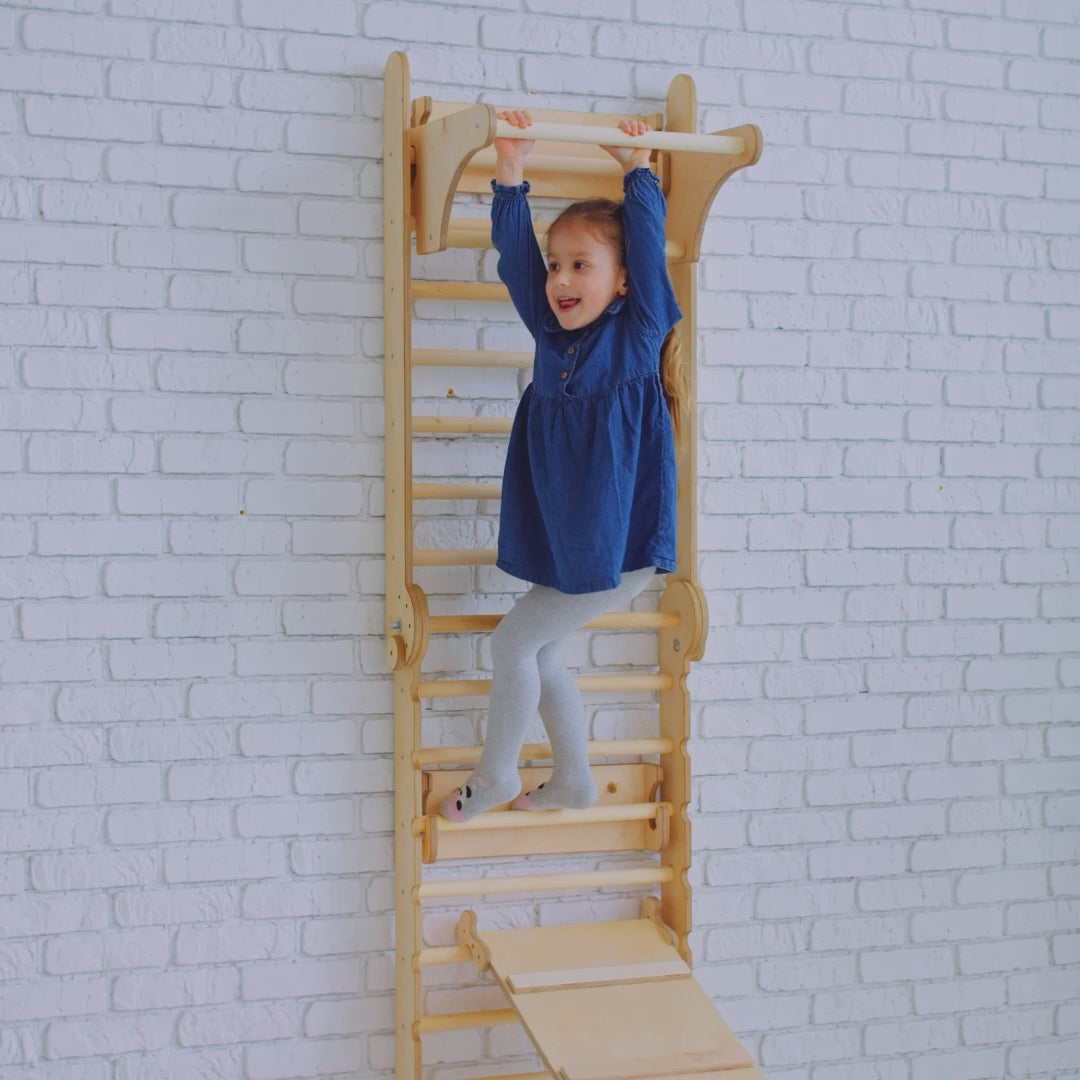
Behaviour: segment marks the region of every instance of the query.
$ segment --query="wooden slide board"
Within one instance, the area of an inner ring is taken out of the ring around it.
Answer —
[[[491,970],[553,1076],[565,1080],[764,1080],[749,1056],[673,946],[670,936],[652,919],[482,932],[476,929],[475,914],[466,911],[459,925],[459,939]]]

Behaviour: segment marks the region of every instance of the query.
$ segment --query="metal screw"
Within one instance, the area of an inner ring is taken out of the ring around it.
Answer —
[[[673,643],[673,647],[676,652],[680,650],[680,639],[675,639]]]

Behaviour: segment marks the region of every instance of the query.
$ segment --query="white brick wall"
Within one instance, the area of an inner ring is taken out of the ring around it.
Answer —
[[[705,129],[755,121],[765,130],[765,157],[721,191],[706,230],[701,269],[701,568],[714,628],[696,674],[695,943],[698,974],[773,1080],[1078,1080],[1080,1070],[1080,280],[1080,9],[1075,0],[690,0],[673,6],[618,0],[415,0],[0,0],[0,1074],[6,1080],[281,1080],[392,1075],[391,695],[382,653],[381,70],[391,48],[409,52],[416,95],[589,109],[659,108],[674,72],[694,76]],[[521,330],[504,307],[418,303],[415,344],[521,348]],[[436,1080],[534,1063],[520,1031],[497,1027],[425,1040]],[[513,378],[462,371],[451,402],[446,377],[418,372],[417,388],[435,407],[505,415]],[[517,584],[488,568],[424,570],[434,607],[508,604]],[[499,903],[509,922],[604,918],[627,910],[621,897],[542,896]],[[416,453],[420,470],[497,476],[499,445],[447,443]],[[431,1008],[491,1007],[492,991],[461,967],[432,972]],[[631,699],[589,702],[599,737],[648,731],[650,708]],[[421,542],[489,545],[494,521],[423,517]],[[487,645],[449,638],[432,643],[431,670],[484,668]],[[480,716],[449,703],[428,711],[427,738],[473,739]],[[417,261],[419,274],[472,274],[468,253]],[[618,662],[616,638],[582,642],[585,663]],[[446,942],[455,909],[432,911],[429,935]]]

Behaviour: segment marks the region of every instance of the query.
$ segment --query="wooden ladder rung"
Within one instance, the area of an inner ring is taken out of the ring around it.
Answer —
[[[533,352],[498,350],[413,349],[411,353],[411,367],[496,367],[527,368],[533,366]]]
[[[608,887],[666,884],[674,879],[674,870],[668,867],[609,870],[449,880],[428,882],[419,885],[416,890],[419,900],[429,899],[514,893],[528,893],[536,891],[556,891],[564,889],[585,889],[590,890]]]
[[[450,247],[492,248],[490,218],[450,217],[448,227],[448,243]],[[549,223],[534,222],[534,231],[541,246],[545,246]]]
[[[434,827],[445,833],[505,829],[559,827],[573,825],[590,825],[619,822],[651,820],[672,809],[669,803],[658,802],[618,804],[604,807],[593,807],[581,810],[565,809],[540,812],[514,811],[489,811],[469,821],[458,823],[440,817],[435,823],[433,814],[414,818],[413,833],[417,836]]]
[[[602,615],[586,623],[584,629],[650,629],[673,628],[680,624],[679,614],[672,612],[645,611],[615,612]],[[471,615],[430,615],[429,629],[431,634],[448,634],[482,632],[489,632],[495,629],[503,617],[501,614],[475,614]]]
[[[441,281],[413,280],[411,290],[413,299],[462,300],[506,301],[510,299],[506,286],[501,283],[458,281]]]
[[[413,434],[489,434],[508,435],[512,429],[513,418],[491,417],[448,417],[415,415],[411,421]]]
[[[429,1014],[422,1017],[416,1022],[415,1029],[417,1034],[424,1034],[481,1027],[489,1027],[520,1023],[519,1018],[512,1008],[492,1010],[483,1010],[445,1014]]]
[[[670,754],[674,748],[673,740],[664,738],[593,741],[587,745],[589,758],[658,755]],[[415,768],[421,769],[426,766],[455,764],[466,765],[480,761],[482,746],[456,747],[429,747],[415,750],[412,755],[412,762]],[[550,745],[542,743],[526,743],[519,754],[520,760],[551,760],[552,754]]]
[[[472,956],[467,947],[459,945],[452,946],[432,946],[419,950],[414,959],[414,967],[418,969],[424,967],[460,963],[467,963],[472,960]]]
[[[448,243],[449,247],[484,248],[492,248],[490,220],[486,219],[459,217],[450,217],[448,229]],[[549,222],[534,222],[534,229],[538,243],[542,250],[546,249],[547,237],[550,226]],[[604,161],[593,162],[578,157],[574,161],[579,163],[579,171],[582,163],[591,170],[595,167],[595,171],[606,173],[612,171]],[[681,257],[684,253],[684,245],[668,240],[665,245],[666,254],[669,259]],[[530,162],[529,168],[534,174],[541,159],[537,158],[535,162]]]
[[[578,686],[583,692],[671,690],[673,684],[672,676],[661,673],[644,674],[627,673],[607,675],[580,675],[575,678]],[[485,696],[491,693],[491,679],[423,680],[418,685],[418,695],[420,699]]]
[[[502,482],[442,483],[422,482],[412,484],[412,496],[414,500],[457,500],[461,499],[474,500],[497,499],[501,498]]]
[[[413,565],[418,566],[440,566],[495,565],[497,558],[497,549],[428,549],[420,548],[413,551]]]

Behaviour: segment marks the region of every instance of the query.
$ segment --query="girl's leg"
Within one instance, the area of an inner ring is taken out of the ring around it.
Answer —
[[[442,813],[453,820],[468,820],[477,814],[514,797],[521,790],[517,767],[526,729],[541,700],[540,650],[574,632],[598,614],[625,606],[653,580],[653,567],[625,574],[614,590],[585,594],[568,594],[537,585],[524,594],[500,623],[492,638],[493,679],[486,735],[481,759],[471,779],[448,798]],[[553,694],[560,703],[551,714],[555,726],[548,729],[558,761],[567,763],[566,777],[579,776],[581,764],[588,775],[587,758],[584,753],[584,717],[575,683],[573,691],[577,701],[566,704],[565,679],[556,673]],[[551,678],[550,652],[544,663],[545,674]],[[565,752],[554,748],[556,742],[566,746]]]
[[[597,793],[589,765],[587,746],[588,742],[582,698],[574,676],[567,667],[562,655],[565,641],[564,637],[545,645],[539,652],[538,660],[542,690],[538,707],[552,748],[553,766],[551,777],[537,788],[518,798],[512,806],[517,810],[541,810],[563,808],[585,808],[595,804]],[[619,586],[609,594],[612,598],[608,606],[594,614],[625,608],[653,579],[655,572],[652,567],[622,575]]]
[[[563,653],[566,637],[542,647],[538,657],[542,686],[539,709],[552,748],[553,764],[551,776],[537,788],[518,798],[513,805],[513,809],[532,810],[563,808],[587,808],[595,803],[597,795],[588,760],[588,739],[584,717],[584,706],[576,680],[565,664]]]

